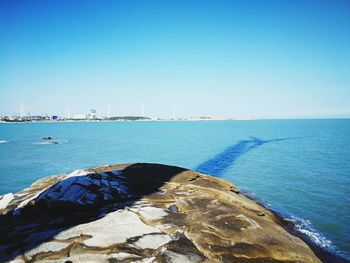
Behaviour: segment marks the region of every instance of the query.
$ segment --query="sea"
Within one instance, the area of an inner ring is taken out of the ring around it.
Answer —
[[[237,121],[233,120],[221,121],[161,121],[129,122],[67,122],[45,123],[0,123],[0,194],[20,191],[42,177],[64,173],[79,169],[111,164],[142,162],[167,164],[184,167],[223,178],[235,184],[245,194],[274,211],[295,225],[295,229],[306,238],[308,242],[340,258],[350,261],[350,119],[328,119],[324,120],[257,120]],[[54,141],[46,141],[41,138],[51,136]]]

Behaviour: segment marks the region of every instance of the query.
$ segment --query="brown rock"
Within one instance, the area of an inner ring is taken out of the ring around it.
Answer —
[[[0,261],[34,262],[83,262],[87,261],[102,262],[321,262],[301,239],[288,233],[281,224],[281,220],[273,213],[241,194],[235,186],[224,180],[177,167],[152,164],[131,164],[106,166],[54,177],[43,178],[30,187],[16,194],[6,207],[0,210],[0,237]]]

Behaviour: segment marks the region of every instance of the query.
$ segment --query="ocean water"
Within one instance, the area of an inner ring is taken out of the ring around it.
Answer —
[[[231,181],[247,194],[287,218],[296,222],[297,228],[315,244],[344,258],[350,259],[350,120],[268,120],[264,121],[211,121],[189,122],[112,122],[90,123],[34,123],[0,124],[0,194],[19,191],[41,177],[68,172],[78,169],[108,164],[140,162],[154,162],[180,166],[211,174]],[[54,144],[40,140],[46,136],[54,137]]]

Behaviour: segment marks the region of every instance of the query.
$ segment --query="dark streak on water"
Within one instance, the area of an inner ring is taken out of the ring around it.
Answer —
[[[269,140],[264,140],[254,137],[250,137],[250,140],[242,140],[235,144],[227,148],[222,152],[205,162],[199,165],[194,170],[203,173],[205,173],[219,177],[232,165],[233,165],[236,159],[254,149],[267,143],[282,141],[287,140],[294,139],[296,138],[284,138]]]
[[[249,140],[242,140],[226,148],[225,150],[197,166],[194,170],[198,172],[220,177],[225,173],[227,169],[231,167],[239,157],[267,143],[278,142],[288,140],[297,139],[299,138],[283,138],[267,140],[264,140],[251,136]],[[272,211],[284,221],[285,227],[289,232],[301,238],[312,248],[316,255],[320,257],[325,262],[340,263],[349,262],[343,252],[334,246],[333,245],[329,246],[315,242],[315,238],[318,239],[321,234],[310,228],[310,225],[303,226],[303,221],[297,221],[290,216],[274,209],[266,203],[258,201],[258,203],[266,207]],[[244,193],[248,198],[255,199],[248,192]]]
[[[172,122],[81,123],[44,123],[0,124],[0,194],[19,191],[42,177],[68,172],[81,168],[93,167],[108,164],[141,162],[170,164],[188,168],[218,176],[234,183],[246,194],[283,217],[292,220],[297,228],[319,246],[333,253],[349,259],[350,213],[350,120],[268,120],[264,121]],[[37,144],[45,135],[68,142],[61,144]]]

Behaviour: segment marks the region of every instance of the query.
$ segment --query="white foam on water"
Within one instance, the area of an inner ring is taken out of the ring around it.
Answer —
[[[68,140],[55,140],[50,143],[52,144],[63,144],[68,142]]]
[[[294,216],[287,215],[280,211],[275,209],[273,205],[265,200],[260,198],[253,192],[247,190],[243,188],[243,193],[248,197],[254,200],[265,207],[274,212],[285,220],[294,224],[294,229],[315,245],[333,254],[349,260],[350,256],[341,250],[335,245],[334,245],[332,241],[328,239],[321,233],[312,227],[311,221]]]
[[[318,231],[312,227],[312,225],[310,221],[294,216],[289,217],[291,218],[283,218],[287,221],[293,222],[295,224],[294,229],[298,232],[307,237],[312,243],[321,248],[333,254],[341,257],[346,259],[350,259],[348,255],[343,251],[339,249],[336,245],[334,245],[332,241],[328,239]]]
[[[296,224],[295,225],[295,229],[299,232],[309,237],[312,242],[323,248],[325,248],[333,250],[337,250],[337,249],[333,243],[312,227],[310,220],[306,220],[293,216],[287,221],[291,221]]]
[[[68,140],[52,140],[54,141],[50,141],[36,142],[35,142],[31,144],[38,145],[46,145],[59,144],[63,144],[68,142]]]
[[[4,144],[9,142],[5,140],[0,140],[0,144]]]

